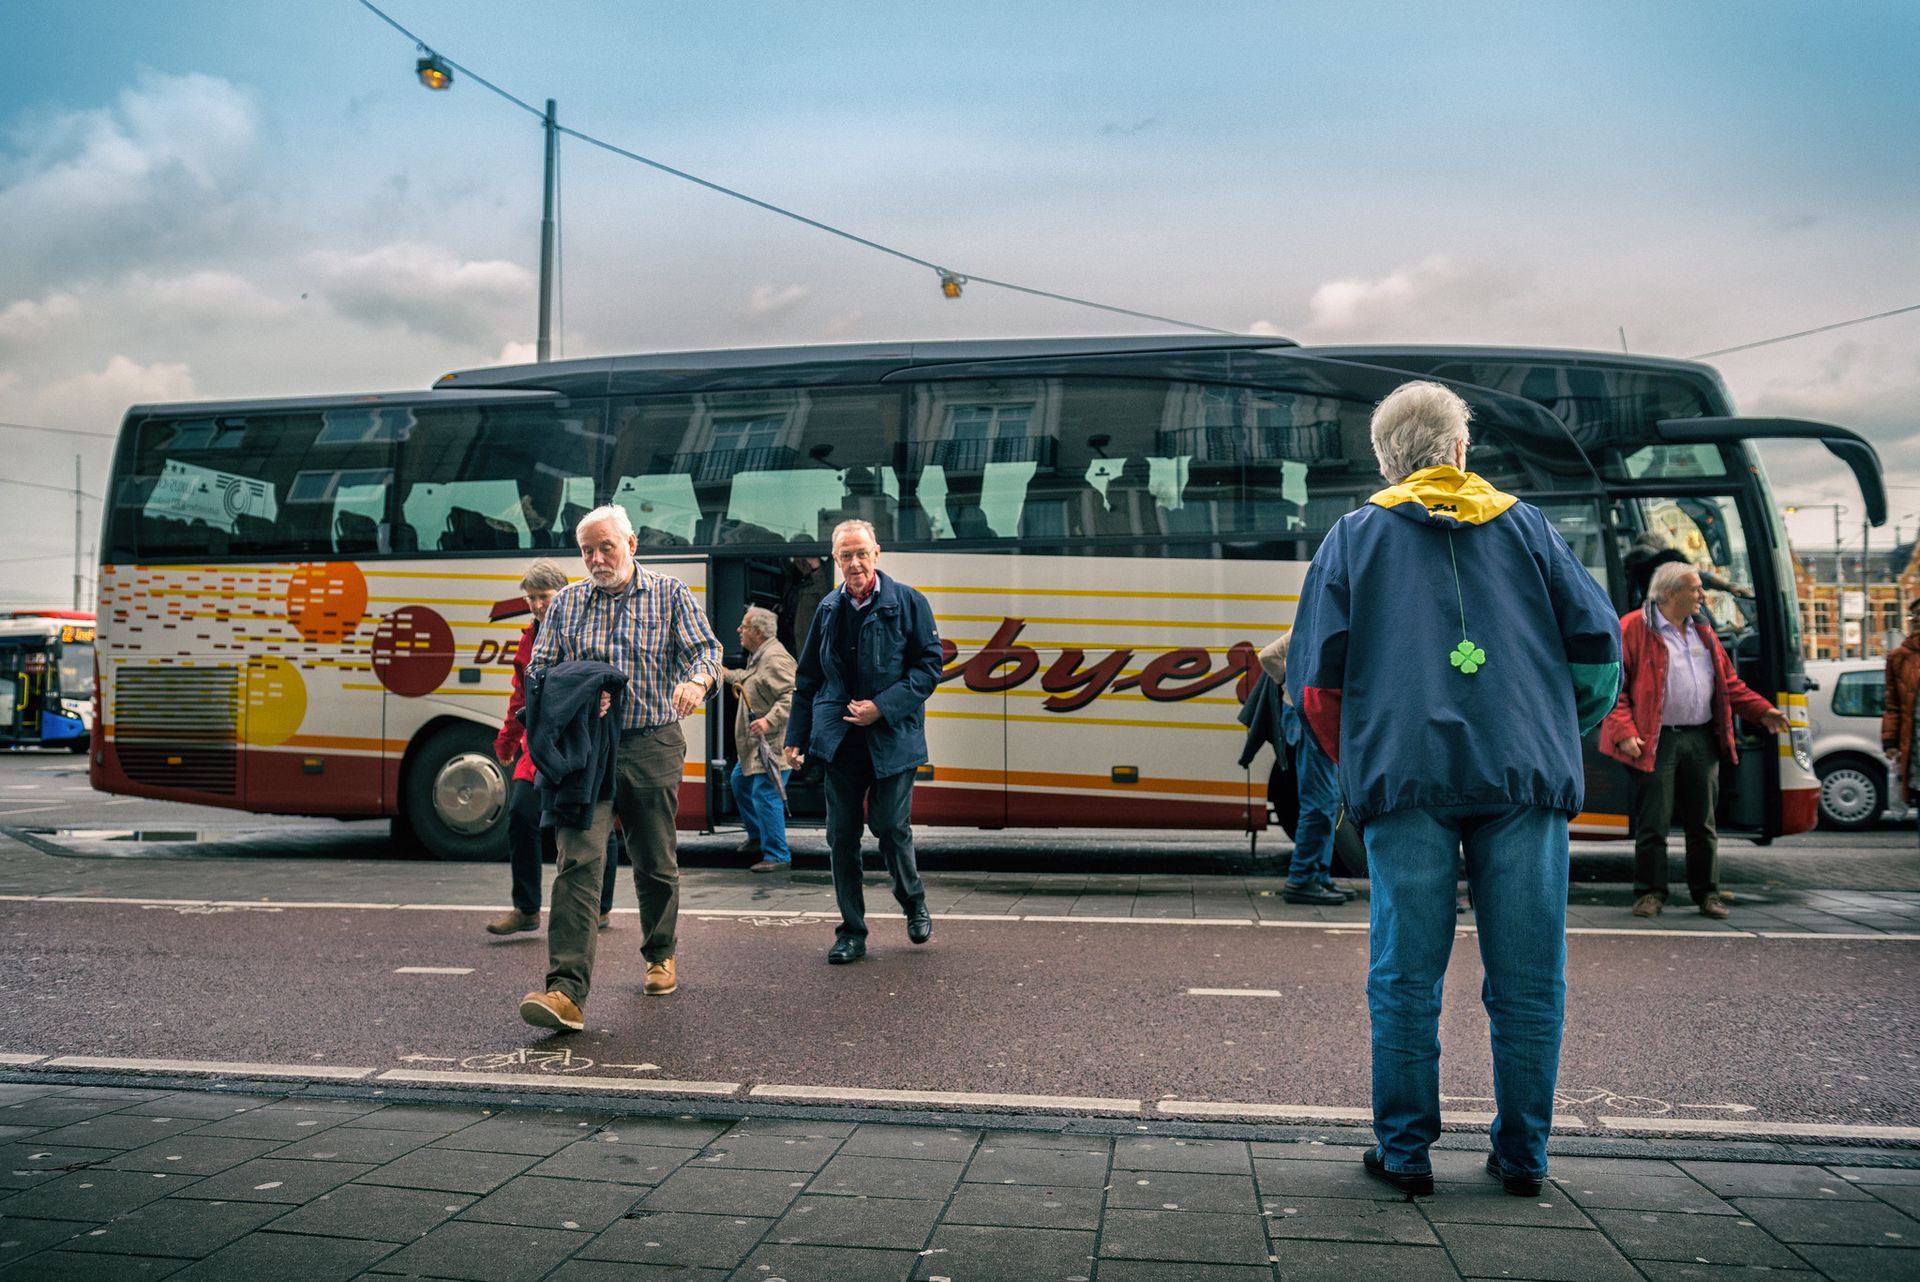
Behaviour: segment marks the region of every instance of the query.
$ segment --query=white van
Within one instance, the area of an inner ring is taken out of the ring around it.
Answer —
[[[1904,805],[1891,815],[1890,763],[1880,750],[1880,725],[1885,693],[1885,660],[1878,658],[1812,661],[1806,663],[1813,766],[1821,784],[1819,809],[1821,827],[1848,832],[1870,828],[1886,817],[1905,818]]]

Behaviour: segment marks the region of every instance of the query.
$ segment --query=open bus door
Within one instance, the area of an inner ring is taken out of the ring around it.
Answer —
[[[1718,823],[1722,830],[1760,840],[1811,827],[1818,789],[1805,760],[1804,700],[1805,682],[1798,632],[1798,605],[1791,561],[1768,488],[1749,474],[1730,470],[1720,447],[1760,439],[1817,439],[1854,471],[1871,524],[1885,523],[1886,505],[1879,460],[1871,445],[1846,428],[1798,420],[1719,417],[1660,421],[1657,441],[1626,457],[1623,477],[1608,482],[1614,524],[1631,577],[1634,549],[1672,548],[1690,562],[1727,582],[1733,590],[1708,590],[1705,609],[1740,678],[1757,693],[1787,710],[1796,728],[1787,742],[1736,719],[1734,726],[1740,761],[1722,772]],[[1805,802],[1789,806],[1783,794],[1783,769],[1803,776]],[[1641,606],[1644,582],[1628,583],[1623,610]]]

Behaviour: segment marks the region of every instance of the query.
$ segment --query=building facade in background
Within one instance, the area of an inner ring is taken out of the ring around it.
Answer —
[[[1891,550],[1862,553],[1860,549],[1794,549],[1796,590],[1800,612],[1804,657],[1811,659],[1882,657],[1904,637],[1903,613],[1908,603],[1920,597],[1920,543],[1919,539],[1897,543]]]

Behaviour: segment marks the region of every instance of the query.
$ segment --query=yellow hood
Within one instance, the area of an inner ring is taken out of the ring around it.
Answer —
[[[1415,471],[1398,484],[1372,494],[1369,503],[1409,516],[1423,514],[1430,521],[1450,520],[1464,524],[1485,524],[1508,510],[1518,499],[1499,491],[1478,475],[1442,465]]]

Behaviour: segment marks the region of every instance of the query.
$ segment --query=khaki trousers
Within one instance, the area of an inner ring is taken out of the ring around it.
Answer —
[[[686,755],[686,739],[679,723],[622,733],[618,748],[614,799],[596,806],[590,828],[556,830],[557,864],[550,909],[548,991],[560,991],[583,1007],[590,988],[598,931],[600,887],[608,835],[616,812],[624,833],[625,847],[634,871],[643,938],[642,953],[649,963],[674,956],[678,903],[677,808]]]

